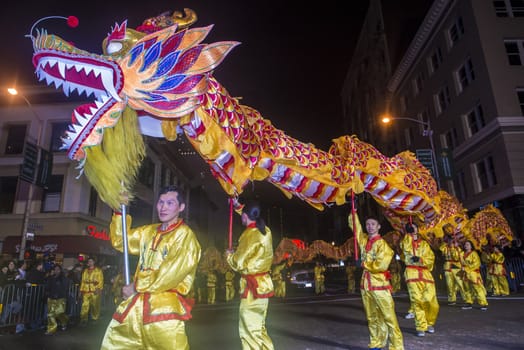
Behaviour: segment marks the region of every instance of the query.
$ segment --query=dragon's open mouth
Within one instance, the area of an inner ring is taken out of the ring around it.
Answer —
[[[53,49],[41,49],[34,54],[33,61],[36,68],[36,73],[40,81],[45,80],[48,85],[54,85],[57,89],[61,88],[66,96],[75,91],[81,96],[84,92],[87,97],[94,95],[96,99],[93,103],[82,105],[75,109],[72,116],[72,123],[63,140],[63,148],[67,148],[69,157],[73,159],[86,138],[88,138],[94,130],[103,128],[96,126],[99,120],[117,101],[121,101],[119,94],[123,85],[122,73],[117,63],[98,56],[81,52],[64,52]]]

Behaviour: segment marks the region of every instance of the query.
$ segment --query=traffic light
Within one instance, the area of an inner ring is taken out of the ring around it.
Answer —
[[[24,252],[24,260],[33,260],[35,257],[35,251],[31,249],[29,249]]]

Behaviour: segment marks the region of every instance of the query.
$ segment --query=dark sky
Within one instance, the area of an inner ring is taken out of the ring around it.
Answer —
[[[368,4],[368,1],[351,1],[343,7],[339,7],[346,2],[326,0],[314,6],[298,1],[269,0],[265,1],[212,0],[170,1],[161,0],[133,1],[96,0],[92,1],[31,1],[23,0],[10,3],[9,10],[3,10],[0,18],[4,28],[2,53],[0,59],[0,85],[38,85],[31,62],[32,52],[30,40],[23,37],[38,18],[55,15],[62,16],[76,15],[81,23],[76,29],[68,28],[64,20],[52,19],[37,25],[74,43],[78,48],[101,54],[101,44],[113,24],[128,19],[128,26],[133,28],[139,25],[145,18],[155,16],[167,10],[182,10],[185,6],[194,9],[200,18],[194,26],[215,25],[205,42],[228,40],[241,41],[241,45],[235,48],[215,71],[215,75],[233,96],[241,96],[243,103],[257,109],[277,127],[301,141],[314,143],[319,148],[327,150],[333,138],[340,136],[341,106],[340,91]],[[396,0],[394,8],[386,1],[385,9],[395,16],[419,16],[419,5],[413,9],[413,4],[428,3],[428,0]]]
[[[77,16],[81,24],[75,29],[68,28],[64,20],[52,19],[37,25],[74,43],[78,48],[101,54],[101,43],[114,24],[128,19],[128,27],[135,28],[145,19],[169,10],[182,10],[185,6],[194,9],[200,19],[192,27],[215,24],[205,43],[231,40],[241,42],[216,69],[214,75],[233,96],[242,97],[242,103],[257,109],[278,128],[300,141],[310,142],[327,151],[333,138],[341,136],[341,89],[368,5],[368,1],[341,1],[325,0],[309,6],[304,1],[274,0],[258,1],[238,0],[193,0],[189,1],[169,0],[127,1],[115,0],[76,1],[72,0],[40,1],[19,0],[9,4],[9,10],[3,9],[0,18],[3,28],[2,53],[0,57],[0,86],[39,84],[33,73],[31,41],[24,37],[36,20],[46,16]],[[388,23],[405,38],[410,39],[432,0],[383,0]],[[275,189],[282,201],[288,201]]]

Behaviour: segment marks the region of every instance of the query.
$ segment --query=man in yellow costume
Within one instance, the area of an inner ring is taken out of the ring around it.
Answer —
[[[285,298],[286,294],[286,282],[283,273],[284,268],[287,266],[287,261],[285,260],[279,264],[276,264],[273,268],[271,275],[272,275],[272,279],[274,286],[274,296],[277,297],[281,298]]]
[[[404,258],[405,268],[404,274],[409,294],[411,307],[415,317],[416,334],[420,337],[425,336],[426,332],[431,333],[435,332],[434,326],[439,312],[439,306],[437,298],[434,279],[431,272],[434,266],[435,256],[429,244],[418,235],[418,229],[417,225],[408,223],[405,227],[405,233],[404,237],[400,243],[400,247]]]
[[[443,265],[447,289],[448,297],[447,299],[450,306],[456,305],[457,291],[459,292],[463,301],[464,302],[468,303],[469,297],[465,291],[463,279],[459,277],[459,271],[461,271],[460,254],[461,250],[458,246],[458,243],[453,239],[451,235],[447,234],[444,237],[443,242],[440,246],[439,249],[444,259],[444,265]]]
[[[322,265],[320,261],[317,261],[314,269],[315,287],[315,291],[316,295],[324,294],[325,292],[325,272],[326,268]]]
[[[377,350],[385,348],[389,338],[389,350],[404,350],[403,337],[399,327],[395,311],[395,305],[391,293],[391,286],[389,282],[389,275],[388,268],[392,259],[394,252],[382,238],[379,233],[380,225],[377,219],[373,218],[368,218],[365,223],[366,227],[367,237],[363,232],[358,216],[355,215],[355,233],[358,241],[363,270],[360,287],[370,335],[370,342],[368,346],[371,350]],[[349,228],[353,230],[353,222],[351,213],[348,218],[349,224]]]
[[[216,303],[216,292],[217,276],[215,270],[211,270],[207,272],[207,304],[211,304],[212,305]]]
[[[225,301],[228,302],[234,299],[235,295],[235,288],[234,284],[235,272],[232,270],[228,268],[225,273],[224,275],[225,283]]]
[[[160,224],[147,225],[131,229],[131,216],[127,219],[128,231],[128,253],[139,256],[134,282],[123,287],[124,300],[118,307],[106,331],[101,348],[103,350],[156,349],[190,349],[185,330],[185,321],[191,318],[190,312],[193,302],[186,297],[191,290],[200,258],[201,248],[194,233],[179,215],[185,208],[185,194],[175,186],[167,186],[161,190],[156,206]],[[118,250],[123,251],[121,215],[115,214],[110,227],[112,245]]]
[[[274,293],[270,272],[273,258],[272,237],[271,230],[265,224],[262,218],[260,205],[256,202],[248,202],[243,206],[241,217],[242,223],[246,228],[240,236],[236,252],[227,251],[226,259],[231,268],[241,274],[239,294],[241,298],[239,310],[239,332],[243,350],[261,350],[265,349],[270,350],[274,349],[272,341],[267,332],[265,324],[269,299]]]
[[[100,316],[102,294],[104,286],[104,277],[103,272],[100,268],[96,266],[94,258],[90,257],[87,261],[87,266],[82,273],[80,285],[80,291],[82,298],[82,304],[80,314],[80,321],[82,326],[86,326],[90,315],[93,322],[97,322]]]
[[[355,281],[356,268],[355,261],[350,258],[351,259],[347,259],[347,262],[345,270],[347,279],[347,294],[351,294],[355,293],[356,289],[356,279]]]
[[[509,286],[506,274],[505,262],[505,258],[501,250],[501,246],[494,246],[491,254],[489,254],[488,265],[488,273],[491,277],[492,284],[493,290],[493,296],[507,296],[510,294],[509,290]]]

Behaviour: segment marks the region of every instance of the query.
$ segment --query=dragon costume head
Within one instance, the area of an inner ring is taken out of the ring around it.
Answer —
[[[84,173],[104,201],[113,208],[119,208],[120,192],[130,192],[145,152],[145,146],[141,134],[159,137],[176,138],[176,124],[178,119],[186,116],[195,109],[199,100],[208,88],[208,79],[212,71],[238,42],[220,42],[208,45],[201,43],[213,26],[188,29],[197,19],[196,15],[191,9],[185,9],[184,14],[177,12],[148,19],[135,29],[127,28],[127,22],[115,25],[103,42],[103,54],[99,55],[81,50],[62,38],[49,34],[43,29],[36,29],[34,24],[29,35],[32,41],[34,52],[33,61],[38,79],[62,89],[66,96],[73,92],[94,96],[95,101],[75,108],[72,117],[72,123],[63,141],[69,157],[79,162],[80,173]],[[139,122],[137,116],[143,116]]]

